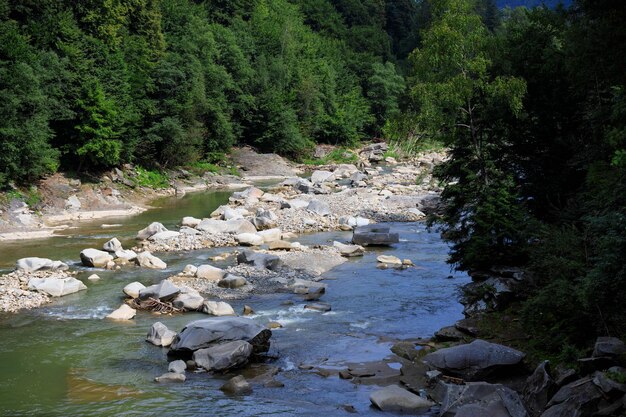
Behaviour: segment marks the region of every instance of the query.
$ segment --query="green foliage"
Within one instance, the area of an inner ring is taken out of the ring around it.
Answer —
[[[358,161],[358,155],[353,151],[347,148],[343,147],[338,147],[329,152],[328,154],[321,158],[313,159],[305,158],[302,162],[308,165],[323,165],[335,163],[336,164],[352,164]]]
[[[136,174],[132,180],[137,186],[158,189],[168,188],[170,186],[169,181],[168,175],[162,172],[163,171],[149,170],[138,166],[135,168]]]

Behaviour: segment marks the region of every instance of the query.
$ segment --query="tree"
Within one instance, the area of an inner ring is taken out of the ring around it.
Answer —
[[[507,157],[509,126],[506,119],[520,114],[526,85],[520,78],[491,76],[490,70],[492,63],[487,53],[491,38],[486,28],[468,0],[443,0],[433,5],[434,24],[423,34],[423,46],[413,52],[411,57],[415,71],[412,81],[411,94],[419,111],[418,122],[426,135],[439,139],[450,147],[450,159],[439,168],[437,175],[448,184],[442,195],[447,207],[444,214],[445,234],[453,243],[452,261],[461,269],[481,268],[500,263],[516,263],[523,259],[525,242],[524,225],[525,211],[519,201],[515,181],[515,172],[511,172]]]

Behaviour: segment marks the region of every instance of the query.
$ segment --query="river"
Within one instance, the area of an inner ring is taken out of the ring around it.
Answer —
[[[285,327],[273,331],[271,353],[279,358],[267,365],[282,369],[276,378],[285,384],[285,388],[266,388],[255,384],[253,394],[239,398],[227,397],[218,389],[228,377],[188,372],[185,384],[156,384],[152,379],[167,371],[166,350],[144,342],[145,336],[152,323],[160,321],[178,332],[187,322],[207,316],[199,313],[161,317],[143,311],[127,324],[102,319],[121,304],[123,286],[136,280],[148,285],[180,271],[187,264],[200,264],[217,253],[230,252],[233,248],[220,248],[190,252],[158,254],[169,265],[167,270],[157,271],[126,267],[119,271],[98,270],[101,280],[92,283],[85,278],[95,271],[78,266],[80,250],[89,247],[99,248],[109,239],[116,236],[129,248],[137,231],[155,220],[171,228],[184,216],[205,217],[228,199],[229,192],[203,192],[159,201],[156,208],[132,217],[105,220],[111,227],[101,228],[103,221],[79,224],[50,239],[0,244],[0,271],[9,271],[18,258],[32,255],[63,260],[82,272],[77,276],[88,286],[88,290],[58,299],[42,308],[13,314],[0,314],[0,416],[138,416],[155,415],[200,416],[237,416],[350,415],[341,406],[351,404],[360,415],[383,415],[369,406],[369,394],[376,386],[357,385],[333,375],[324,378],[312,370],[301,370],[297,365],[306,364],[333,369],[345,368],[347,363],[378,361],[390,356],[391,339],[430,337],[433,332],[462,318],[462,307],[457,301],[457,287],[470,281],[466,274],[453,272],[445,262],[449,249],[437,233],[429,233],[422,223],[391,223],[391,228],[400,233],[400,243],[391,248],[370,249],[363,258],[354,258],[325,274],[329,288],[321,301],[332,304],[332,311],[324,314],[303,309],[303,302],[292,294],[279,293],[230,302],[238,312],[246,303],[257,312],[252,318],[262,324],[279,321]],[[383,253],[411,259],[417,267],[404,270],[376,268],[376,256]],[[297,240],[304,244],[327,244],[333,240],[348,241],[350,232],[327,232],[300,236]]]

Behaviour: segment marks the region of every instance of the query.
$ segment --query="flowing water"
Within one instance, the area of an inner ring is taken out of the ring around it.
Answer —
[[[85,278],[95,271],[77,266],[80,249],[99,246],[112,237],[118,237],[129,248],[137,231],[155,220],[172,227],[184,216],[205,217],[228,198],[228,193],[207,192],[189,195],[181,199],[166,199],[159,202],[157,208],[133,217],[104,221],[116,226],[103,228],[100,222],[79,225],[54,238],[0,245],[0,269],[10,270],[18,257],[41,256],[73,263],[89,290],[58,299],[43,308],[0,316],[0,416],[142,416],[151,415],[204,416],[238,416],[349,415],[341,405],[352,404],[360,415],[383,415],[369,406],[369,394],[376,386],[356,385],[335,376],[323,377],[311,370],[300,370],[301,363],[333,369],[345,368],[347,363],[378,361],[390,355],[390,339],[424,337],[462,317],[462,307],[456,300],[456,288],[470,280],[465,274],[453,273],[445,262],[448,249],[437,233],[429,233],[421,223],[394,223],[391,228],[400,233],[401,242],[392,248],[368,250],[363,258],[354,258],[326,274],[328,289],[322,300],[332,305],[332,311],[326,314],[305,310],[303,302],[294,295],[284,293],[260,296],[230,303],[239,312],[246,303],[256,310],[253,319],[262,324],[279,321],[285,327],[273,331],[271,353],[278,357],[271,365],[282,369],[276,378],[285,384],[285,388],[266,388],[255,384],[253,394],[242,397],[227,397],[218,389],[228,377],[188,372],[185,384],[156,384],[152,379],[167,370],[166,350],[144,342],[145,336],[152,323],[160,320],[173,330],[180,331],[186,322],[207,317],[199,313],[171,316],[157,316],[141,311],[131,322],[112,322],[103,318],[122,303],[122,287],[133,280],[149,285],[177,272],[190,263],[198,265],[215,254],[233,250],[224,248],[158,255],[169,264],[162,272],[129,267],[117,272],[98,270],[101,280],[92,283]],[[376,256],[382,253],[411,259],[418,267],[401,270],[376,268]],[[304,244],[325,244],[333,240],[348,241],[351,233],[329,232],[301,236],[297,240]]]

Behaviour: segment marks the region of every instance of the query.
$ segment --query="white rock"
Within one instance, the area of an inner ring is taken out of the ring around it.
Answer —
[[[201,219],[198,219],[193,217],[187,216],[182,219],[181,224],[183,226],[194,228],[201,222]]]
[[[195,276],[197,272],[198,268],[196,266],[192,265],[186,265],[182,272],[183,275],[188,276]]]
[[[383,411],[390,411],[408,413],[423,413],[429,410],[435,404],[431,401],[414,394],[396,385],[395,385],[373,392],[370,396],[370,402]]]
[[[82,206],[81,202],[80,201],[76,195],[72,195],[66,200],[65,205],[65,209],[74,211],[75,210],[79,210]]]
[[[236,240],[240,245],[251,246],[258,246],[264,243],[263,237],[262,237],[255,233],[243,233],[235,235]]]
[[[168,329],[165,325],[160,322],[155,322],[151,327],[145,340],[157,346],[161,346],[166,347],[170,345],[177,334],[173,331]]]
[[[329,171],[317,170],[312,173],[311,178],[311,182],[314,184],[319,184],[327,181],[331,181],[335,179],[334,178],[333,173]]]
[[[166,231],[168,230],[161,223],[157,222],[153,222],[147,227],[139,231],[137,235],[137,239],[142,240],[143,240],[147,239],[155,234]]]
[[[224,220],[229,220],[240,219],[244,218],[240,212],[229,207],[226,207],[223,212],[222,216]]]
[[[132,298],[138,298],[139,296],[140,291],[146,288],[142,283],[138,282],[133,282],[128,284],[123,288],[123,292],[128,296]]]
[[[112,256],[107,252],[98,250],[96,249],[90,248],[84,250],[80,253],[80,257],[83,265],[90,267],[106,267],[109,262],[113,260],[113,256]]]
[[[118,309],[109,314],[106,318],[116,320],[129,320],[135,317],[137,311],[126,304],[122,304]]]
[[[121,242],[116,238],[112,238],[112,239],[106,242],[103,246],[103,250],[107,252],[114,253],[123,249],[122,246]]]
[[[402,260],[394,256],[385,255],[381,255],[377,257],[377,262],[382,263],[400,265],[402,264]]]
[[[202,311],[207,314],[216,316],[220,316],[237,315],[231,305],[225,302],[218,301],[214,301],[206,300],[203,304]]]
[[[22,258],[17,261],[16,266],[17,269],[28,273],[37,271],[42,270],[65,270],[69,269],[68,265],[60,261],[52,261],[51,259],[34,257],[29,257],[27,258]]]
[[[89,281],[96,281],[101,279],[101,277],[96,274],[93,274],[91,275],[87,278]]]
[[[226,275],[225,271],[219,268],[215,267],[211,265],[200,265],[197,269],[196,273],[196,277],[202,279],[215,282],[219,281]]]
[[[149,252],[142,252],[137,255],[135,260],[136,264],[142,267],[153,269],[163,269],[167,268],[167,264]]]
[[[292,208],[300,209],[307,208],[309,204],[309,202],[304,200],[298,199],[292,199],[294,200],[290,200],[287,202],[290,206]]]
[[[57,278],[49,277],[47,278],[31,278],[28,283],[29,290],[34,290],[48,294],[51,296],[58,297],[63,296],[87,289],[87,287],[79,280],[72,277],[62,278]]]
[[[282,231],[278,228],[272,228],[274,229],[270,229],[257,232],[257,235],[261,237],[264,243],[267,243],[275,241],[281,240],[282,235]]]

